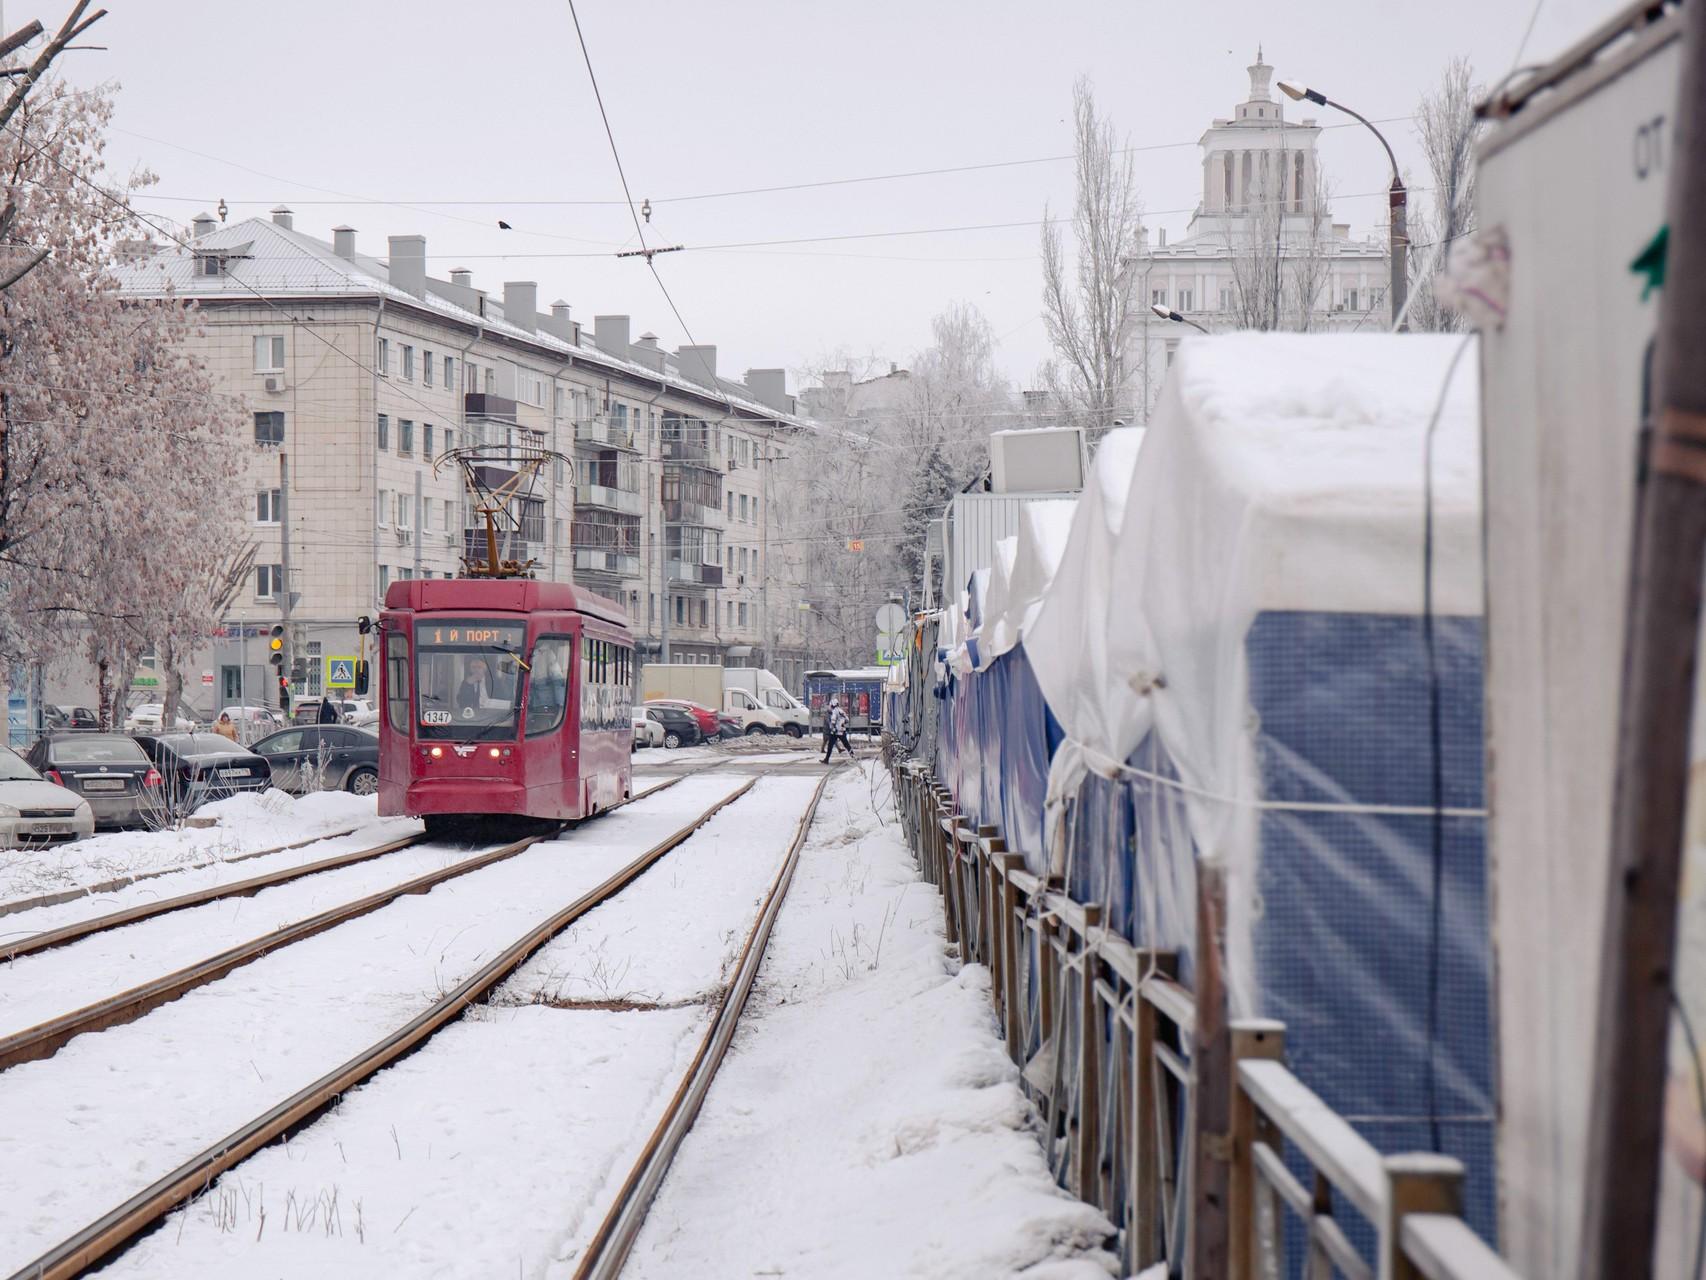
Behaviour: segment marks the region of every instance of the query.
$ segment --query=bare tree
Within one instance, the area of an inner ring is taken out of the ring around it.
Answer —
[[[1127,347],[1133,298],[1126,276],[1126,262],[1138,246],[1141,206],[1130,149],[1116,135],[1111,122],[1098,116],[1089,80],[1081,77],[1074,85],[1075,155],[1075,196],[1072,226],[1077,258],[1069,269],[1061,232],[1046,207],[1042,236],[1044,317],[1049,339],[1059,358],[1059,373],[1051,390],[1095,427],[1106,428],[1125,403],[1129,378]]]
[[[1456,331],[1464,327],[1462,314],[1442,305],[1435,296],[1433,284],[1443,268],[1450,245],[1476,228],[1476,176],[1474,148],[1479,129],[1474,107],[1483,90],[1474,84],[1471,64],[1459,56],[1448,64],[1437,87],[1423,97],[1416,110],[1417,127],[1434,192],[1431,210],[1418,210],[1412,221],[1410,328],[1417,330]]]
[[[1295,328],[1302,332],[1310,331],[1330,275],[1330,266],[1326,253],[1327,242],[1332,237],[1329,184],[1317,170],[1303,213],[1306,220],[1290,255],[1291,311]]]

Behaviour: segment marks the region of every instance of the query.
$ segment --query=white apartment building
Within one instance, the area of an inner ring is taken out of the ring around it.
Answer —
[[[257,549],[256,567],[209,647],[185,671],[185,700],[200,713],[232,702],[270,702],[275,686],[265,639],[273,625],[288,621],[292,656],[305,660],[297,694],[322,693],[331,658],[361,655],[356,619],[375,613],[391,580],[458,576],[474,521],[461,467],[443,459],[455,447],[486,443],[551,450],[573,460],[546,466],[503,553],[535,562],[536,577],[585,585],[627,607],[643,654],[656,658],[770,666],[786,679],[803,671],[805,655],[792,604],[769,584],[796,578],[771,519],[770,466],[779,437],[804,429],[780,370],[751,370],[743,383],[719,377],[712,345],[666,353],[649,333],[631,344],[627,316],[599,316],[588,334],[559,301],[540,312],[535,282],[506,281],[499,296],[477,287],[466,269],[431,277],[424,236],[389,236],[384,258],[362,253],[353,228],[336,227],[329,243],[294,229],[291,211],[226,225],[202,214],[187,245],[133,251],[117,270],[122,290],[135,297],[171,296],[198,304],[202,332],[195,341],[220,390],[245,402],[253,448],[246,471],[208,500],[241,504]]]
[[[1161,229],[1152,245],[1147,228],[1126,267],[1134,296],[1127,368],[1134,369],[1132,395],[1141,421],[1155,401],[1177,345],[1192,329],[1153,315],[1151,305],[1165,306],[1215,333],[1251,326],[1250,314],[1270,279],[1278,279],[1279,328],[1327,331],[1379,330],[1387,326],[1388,254],[1384,239],[1353,238],[1347,223],[1334,223],[1324,201],[1317,149],[1320,127],[1313,117],[1285,120],[1285,105],[1271,93],[1272,70],[1260,53],[1249,68],[1250,94],[1230,118],[1215,118],[1200,140],[1203,174],[1201,197],[1183,238],[1170,243]]]

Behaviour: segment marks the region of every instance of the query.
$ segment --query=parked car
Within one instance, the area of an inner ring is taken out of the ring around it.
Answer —
[[[153,760],[161,776],[170,813],[179,817],[193,812],[204,803],[245,792],[262,792],[272,787],[269,763],[250,749],[212,732],[137,736],[136,741]]]
[[[97,826],[117,827],[137,824],[165,810],[161,775],[141,746],[132,738],[120,734],[77,731],[47,734],[31,748],[25,760],[49,781],[76,793],[88,800]]]
[[[635,748],[640,748],[653,746],[662,747],[664,742],[664,731],[662,725],[648,716],[642,707],[632,708],[633,744]]]
[[[746,732],[744,723],[738,714],[730,712],[720,712],[718,716],[719,726],[719,739],[725,739],[738,738],[744,736]]]
[[[289,727],[254,743],[254,751],[265,758],[271,767],[273,786],[298,794],[315,790],[346,790],[359,795],[376,794],[378,779],[379,737],[372,730],[349,725],[311,725]]]
[[[89,802],[68,788],[48,781],[10,748],[0,747],[0,848],[18,848],[92,835],[94,828],[94,814]]]
[[[58,704],[51,704],[43,707],[43,719],[46,730],[95,730],[99,728],[99,719],[93,710],[87,707]]]
[[[686,699],[670,698],[647,699],[645,706],[668,706],[687,711],[696,721],[702,738],[709,740],[719,737],[720,727],[719,712]]]
[[[132,708],[126,715],[123,726],[126,732],[157,734],[162,732],[163,708],[161,704],[149,703]],[[191,732],[196,728],[193,721],[179,715],[174,717],[173,732]]]
[[[670,749],[693,745],[701,741],[702,736],[695,718],[688,712],[680,707],[669,705],[646,704],[645,714],[660,726],[663,732],[663,745]]]

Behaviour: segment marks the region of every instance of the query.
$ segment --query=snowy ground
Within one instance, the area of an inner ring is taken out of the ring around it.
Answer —
[[[327,791],[297,798],[272,789],[260,795],[248,794],[204,806],[196,816],[216,819],[215,827],[98,833],[93,837],[45,849],[0,851],[0,906],[33,896],[100,884],[125,877],[216,863],[245,854],[333,833],[359,830],[366,843],[377,843],[419,829],[419,824],[406,819],[378,819],[375,798]],[[262,864],[243,862],[241,875],[259,874]]]
[[[554,1274],[581,1250],[697,1048],[707,1011],[697,1000],[721,985],[784,854],[816,781],[767,778],[612,902],[588,915],[506,984],[496,1000],[363,1088],[302,1134],[253,1158],[104,1273],[119,1276],[225,1277],[240,1274],[308,1276],[490,1276]],[[639,1012],[571,1006],[576,1001],[643,1003]],[[676,787],[732,790],[738,779],[686,781]]]
[[[403,1023],[529,928],[741,785],[737,778],[692,778],[516,856],[271,954],[126,1026],[76,1038],[53,1057],[0,1072],[0,1274],[8,1274],[51,1244]]]
[[[816,781],[808,776],[768,777],[620,896],[543,949],[498,995],[290,1140],[260,1152],[102,1272],[117,1276],[567,1276],[697,1047],[707,1016]],[[985,970],[960,967],[944,943],[939,897],[919,880],[887,807],[886,775],[872,760],[831,780],[735,1046],[663,1190],[627,1276],[1108,1276],[1105,1219],[1053,1188],[990,1011]],[[738,769],[694,777],[520,856],[276,953],[129,1026],[77,1039],[52,1059],[0,1073],[0,1275],[395,1026],[521,931],[743,782]],[[65,999],[122,973],[124,952],[75,945],[58,954],[85,961],[0,981],[0,1007],[46,988]],[[132,935],[150,966],[164,937]],[[212,952],[223,936],[200,926],[188,932]],[[253,900],[249,927],[277,907]]]
[[[940,897],[920,880],[889,809],[887,774],[872,760],[832,781],[772,939],[756,993],[731,1053],[652,1210],[623,1276],[954,1277],[1102,1277],[1118,1270],[1099,1246],[1112,1230],[1102,1214],[1057,1190],[1049,1177],[1014,1070],[996,1036],[983,966],[960,967],[946,952]]]

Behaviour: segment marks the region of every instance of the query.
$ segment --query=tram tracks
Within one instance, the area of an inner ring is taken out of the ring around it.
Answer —
[[[514,857],[558,832],[550,829],[486,850],[320,911],[93,1003],[0,1037],[0,1071],[51,1056],[76,1037],[132,1022],[156,1008],[279,949],[371,913],[407,895],[425,893],[439,885]],[[71,944],[94,935],[221,900],[252,895],[263,890],[374,859],[426,842],[425,835],[417,834],[369,848],[115,912],[51,930],[0,949],[0,959],[10,960]],[[673,779],[647,789],[611,810],[658,793],[680,780]]]
[[[684,825],[532,928],[398,1029],[198,1153],[14,1273],[13,1280],[49,1280],[76,1275],[113,1253],[257,1150],[308,1121],[346,1092],[405,1056],[476,1003],[483,1000],[551,939],[623,890],[725,808],[747,794],[757,782],[755,777],[724,796]]]

